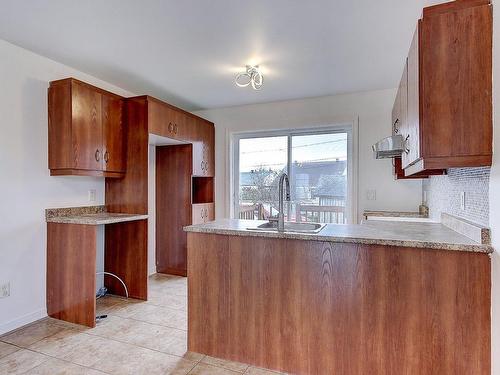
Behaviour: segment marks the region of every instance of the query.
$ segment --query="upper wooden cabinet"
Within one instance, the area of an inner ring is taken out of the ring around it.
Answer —
[[[402,165],[407,176],[425,171],[461,167],[490,166],[492,157],[492,8],[487,0],[462,0],[424,8],[423,17],[418,23],[410,49],[405,70],[408,79],[402,81],[396,102],[404,101],[402,97],[406,96],[407,100],[405,121],[400,125],[400,132],[407,141],[407,151],[402,157]]]
[[[49,136],[49,168],[52,175],[71,175],[117,177],[122,177],[125,172],[124,136],[122,116],[123,108],[123,101],[121,97],[71,78],[62,80],[51,82],[48,92]]]
[[[194,176],[200,176],[213,177],[215,173],[215,129],[213,123],[149,96],[145,96],[138,99],[145,101],[147,110],[148,128],[150,133],[172,139],[177,140],[181,143],[192,143],[193,161],[192,170]]]
[[[173,139],[188,141],[193,137],[194,126],[189,123],[189,115],[183,111],[149,96],[145,98],[147,99],[148,122],[148,127],[150,133]]]
[[[213,177],[215,173],[215,149],[214,145],[215,139],[215,131],[213,123],[207,121],[200,118],[195,118],[196,125],[195,138],[193,142],[193,176],[204,176]]]
[[[393,135],[402,134],[406,139],[410,131],[410,127],[409,122],[413,120],[408,116],[410,102],[409,98],[410,94],[409,85],[410,87],[408,71],[409,63],[410,58],[409,57],[403,71],[392,112],[392,117]],[[401,157],[393,158],[393,172],[395,179],[406,179],[427,178],[431,175],[438,175],[445,174],[447,170],[439,169],[429,169],[407,176],[402,166],[403,160],[407,160],[411,154],[409,149]]]

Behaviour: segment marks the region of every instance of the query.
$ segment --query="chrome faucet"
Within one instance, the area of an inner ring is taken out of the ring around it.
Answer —
[[[286,201],[290,202],[290,187],[288,175],[284,173],[280,176],[279,185],[279,205],[278,210],[279,210],[277,218],[278,220],[278,231],[284,232],[284,216],[285,218],[284,210],[284,206],[283,193],[284,183],[286,183]]]

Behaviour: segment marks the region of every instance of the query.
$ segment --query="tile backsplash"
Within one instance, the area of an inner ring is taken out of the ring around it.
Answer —
[[[439,220],[442,212],[450,214],[482,225],[489,226],[489,187],[490,167],[482,167],[480,168],[456,168],[448,170],[448,175],[438,176],[433,176],[423,181],[423,201],[429,208],[429,215],[432,219]],[[465,209],[461,209],[461,192],[465,192]]]

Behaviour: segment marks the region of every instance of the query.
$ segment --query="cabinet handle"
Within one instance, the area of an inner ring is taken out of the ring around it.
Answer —
[[[104,155],[104,160],[107,164],[109,160],[109,153],[107,150]]]
[[[177,134],[178,127],[177,124],[174,124],[173,130],[174,128],[174,133]]]
[[[95,152],[95,159],[98,163],[100,160],[100,152],[98,148]]]
[[[170,133],[172,133],[174,128],[173,124],[170,122],[169,121],[168,129]]]

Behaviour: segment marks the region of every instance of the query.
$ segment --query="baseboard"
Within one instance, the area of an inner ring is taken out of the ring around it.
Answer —
[[[43,318],[47,316],[46,309],[40,309],[40,310],[27,314],[15,319],[5,323],[0,324],[0,335],[11,331],[30,323]]]

